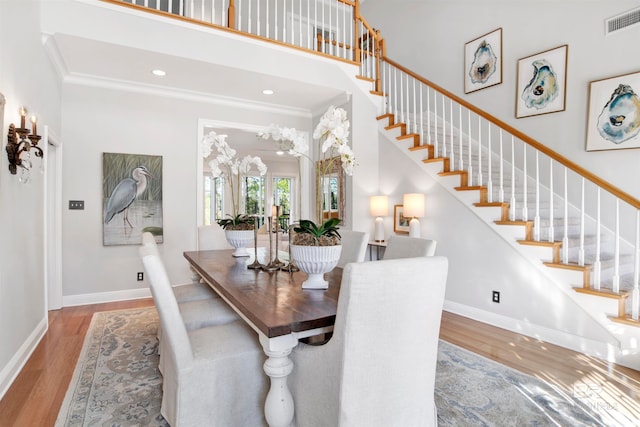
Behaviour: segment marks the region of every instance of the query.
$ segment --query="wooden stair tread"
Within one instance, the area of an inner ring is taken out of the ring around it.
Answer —
[[[541,241],[522,239],[524,240],[517,240],[517,242],[524,245],[535,246],[548,247],[552,247],[561,246],[563,242],[557,241],[550,242],[546,241]]]
[[[422,145],[418,145],[411,147],[408,148],[409,151],[414,151],[426,149],[429,150],[435,149],[433,145],[425,144]]]
[[[374,95],[380,96],[384,96],[384,93],[380,91],[371,90],[370,93]]]
[[[359,75],[356,75],[356,78],[362,80],[370,82],[374,83],[373,82],[376,80],[372,78]]]
[[[508,205],[508,203],[504,202],[479,202],[472,204],[477,207],[502,207],[506,205]]]
[[[458,170],[460,171],[453,171],[439,172],[438,175],[443,176],[450,176],[467,174],[467,171],[462,171]]]
[[[381,120],[386,118],[393,119],[395,117],[394,114],[390,113],[386,113],[382,115],[376,117],[377,120]]]
[[[522,220],[498,220],[493,222],[498,225],[508,225],[523,226],[532,225],[534,221],[526,220],[528,221]]]
[[[566,263],[543,262],[543,264],[551,268],[566,269],[566,270],[581,271],[589,270],[589,272],[592,268],[592,265],[585,265],[581,266],[576,263],[571,262],[567,263]]]
[[[455,190],[459,191],[463,191],[482,190],[487,190],[487,187],[483,186],[460,186],[458,187],[454,187]]]
[[[396,137],[397,140],[401,140],[415,138],[417,137],[418,138],[420,137],[419,134],[413,133],[409,133],[407,134],[406,134]]]
[[[624,317],[607,316],[611,321],[637,327],[640,327],[640,320],[633,320],[628,314]]]
[[[620,300],[625,299],[630,295],[624,291],[616,293],[608,289],[602,289],[598,290],[591,288],[577,287],[572,288],[577,292],[580,293],[592,295],[599,296],[607,298]]]

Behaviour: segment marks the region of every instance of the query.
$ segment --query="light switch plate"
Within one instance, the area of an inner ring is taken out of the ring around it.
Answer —
[[[69,210],[84,210],[84,201],[82,200],[69,200]]]

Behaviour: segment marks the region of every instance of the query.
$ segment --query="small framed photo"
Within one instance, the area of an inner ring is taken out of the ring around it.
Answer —
[[[469,93],[502,83],[502,28],[498,28],[465,44],[464,51],[465,81],[465,93]]]
[[[640,72],[590,82],[587,136],[586,147],[588,151],[634,148],[640,148]]]
[[[516,118],[520,118],[556,112],[565,111],[566,91],[567,61],[568,45],[564,45],[523,58],[518,61],[517,74],[516,109]]]
[[[403,205],[394,205],[394,233],[407,234],[409,233],[409,224],[410,218],[403,216]]]

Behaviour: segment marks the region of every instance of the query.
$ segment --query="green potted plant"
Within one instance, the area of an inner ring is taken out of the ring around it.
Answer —
[[[225,230],[254,230],[254,217],[244,214],[239,214],[234,217],[230,215],[226,218],[217,220],[217,223]]]
[[[331,271],[339,261],[342,249],[338,227],[340,219],[336,218],[331,218],[319,225],[309,220],[301,220],[298,226],[294,228],[295,235],[290,246],[291,257],[300,270],[307,273],[309,277],[302,284],[302,289],[328,289],[328,282],[323,278],[324,273]]]

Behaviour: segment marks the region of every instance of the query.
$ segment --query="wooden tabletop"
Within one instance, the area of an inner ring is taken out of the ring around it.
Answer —
[[[325,274],[325,279],[329,281],[329,290],[302,290],[301,285],[308,275],[302,272],[290,273],[283,271],[270,272],[248,269],[247,265],[253,262],[253,257],[235,258],[231,255],[234,250],[212,250],[210,251],[192,251],[184,252],[185,258],[214,289],[232,304],[263,333],[270,338],[317,328],[328,327],[334,324],[342,273],[342,268],[335,268],[332,272]],[[258,259],[264,264],[264,249],[258,255]]]

